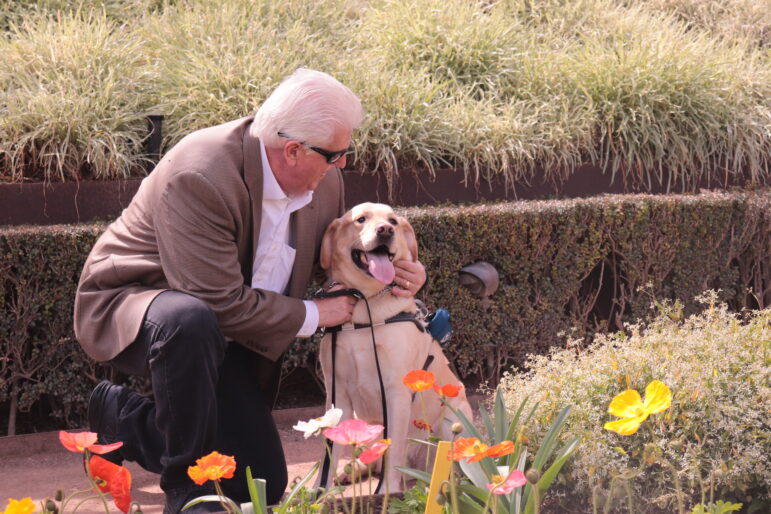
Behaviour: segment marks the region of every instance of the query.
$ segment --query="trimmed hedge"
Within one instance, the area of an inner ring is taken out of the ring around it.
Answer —
[[[495,381],[507,367],[524,365],[528,353],[542,354],[565,339],[560,333],[571,331],[578,338],[615,330],[648,314],[651,297],[683,300],[686,314],[698,310],[692,299],[706,289],[716,289],[733,310],[771,306],[771,190],[752,192],[670,196],[609,196],[575,200],[504,203],[463,207],[454,206],[399,209],[412,223],[419,237],[420,259],[428,271],[429,280],[421,294],[430,308],[445,307],[453,315],[454,337],[447,351],[462,376]],[[74,340],[71,324],[73,293],[85,256],[105,225],[76,225],[0,230],[0,284],[0,412],[7,417],[16,398],[20,412],[38,405],[67,426],[83,426],[87,394],[106,369],[89,361]],[[484,303],[458,285],[458,269],[477,260],[487,260],[500,271],[501,288]],[[297,343],[290,349],[284,363],[285,373],[302,367],[315,371],[315,344]]]

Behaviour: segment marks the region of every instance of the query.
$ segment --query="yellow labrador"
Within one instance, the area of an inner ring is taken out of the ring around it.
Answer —
[[[427,369],[435,375],[437,385],[460,384],[459,380],[452,372],[440,346],[427,331],[410,321],[383,322],[401,313],[419,313],[414,297],[396,297],[388,288],[395,276],[393,261],[418,259],[416,236],[408,221],[383,204],[364,203],[354,207],[344,215],[331,223],[323,237],[320,262],[331,280],[359,290],[367,298],[371,314],[371,321],[365,302],[360,299],[353,312],[353,323],[365,325],[372,323],[386,398],[389,437],[392,442],[389,450],[387,478],[391,492],[402,490],[402,476],[394,466],[425,468],[425,445],[408,445],[408,438],[426,439],[430,434],[445,440],[451,440],[450,423],[443,419],[455,420],[451,411],[442,405],[435,391],[419,393],[423,398],[413,398],[412,392],[403,382],[403,378],[409,371],[422,368],[430,361]],[[335,367],[335,398],[331,398],[332,376],[331,334],[327,333],[321,342],[320,358],[327,394],[327,409],[332,403],[343,411],[343,419],[354,417],[373,423],[383,424],[382,402],[370,328],[356,328],[350,323],[337,333]],[[465,393],[462,389],[458,396],[449,400],[453,407],[461,410],[470,420],[472,415]],[[340,453],[335,444],[330,470],[335,470]],[[430,426],[432,434],[418,427],[421,421]]]

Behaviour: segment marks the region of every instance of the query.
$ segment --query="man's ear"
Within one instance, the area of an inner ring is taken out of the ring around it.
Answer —
[[[418,259],[418,252],[416,236],[414,230],[411,225],[406,218],[398,217],[399,224],[403,227],[403,231],[408,248],[411,254],[412,260],[415,263]]]
[[[329,269],[331,262],[333,251],[333,242],[336,231],[342,223],[342,220],[338,218],[332,221],[325,231],[322,241],[320,252],[320,264],[323,270]]]
[[[293,164],[295,163],[298,157],[299,153],[302,149],[302,144],[296,141],[288,141],[283,148],[283,152],[286,162]]]

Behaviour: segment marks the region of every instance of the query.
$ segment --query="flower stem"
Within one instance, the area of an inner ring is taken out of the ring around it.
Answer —
[[[225,501],[225,496],[223,492],[220,484],[218,480],[214,481],[215,490],[220,500],[221,504],[229,514],[235,514],[233,507],[230,503]],[[240,512],[237,514],[241,514]]]
[[[661,460],[662,464],[670,470],[672,474],[676,492],[678,507],[678,514],[685,514],[684,501],[683,497],[683,493],[680,481],[676,468],[666,459],[662,457]]]
[[[109,514],[109,507],[106,498],[104,494],[99,488],[92,474],[90,465],[90,461],[91,453],[88,449],[84,449],[84,458],[86,462],[86,471],[88,479],[91,485],[100,498],[102,502],[106,514]]]

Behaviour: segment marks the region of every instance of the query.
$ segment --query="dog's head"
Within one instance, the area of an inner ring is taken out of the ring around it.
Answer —
[[[330,277],[347,285],[358,289],[368,296],[373,294],[392,283],[395,274],[393,262],[401,260],[417,261],[417,244],[415,234],[409,222],[404,218],[396,215],[390,206],[382,204],[363,203],[356,206],[330,224],[323,237],[320,256],[320,264],[328,273]]]

